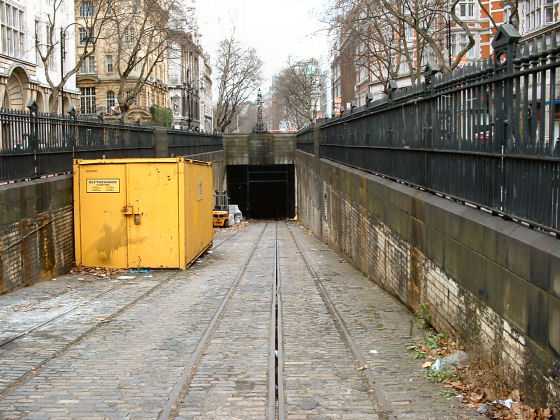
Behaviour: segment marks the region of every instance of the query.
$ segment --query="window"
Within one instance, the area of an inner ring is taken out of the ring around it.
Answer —
[[[95,62],[95,58],[94,56],[90,56],[89,58],[88,56],[88,72],[91,74],[95,74],[96,72]]]
[[[134,98],[134,105],[138,105],[139,101],[138,99],[138,95],[137,94]],[[132,95],[130,91],[127,91],[126,93],[127,99],[131,97]]]
[[[0,35],[2,39],[1,49],[2,53],[15,58],[24,58],[24,46],[25,38],[24,29],[25,21],[22,10],[12,5],[8,4],[3,1],[0,1]]]
[[[40,47],[41,43],[41,28],[40,23],[37,19],[35,22],[35,45]],[[38,49],[37,47],[35,50],[36,52],[35,56],[36,54],[35,60],[36,58],[36,64],[40,67],[42,63]]]
[[[106,96],[107,112],[113,114],[117,111],[114,109],[116,102],[116,100],[114,92],[110,90],[111,91],[107,91]]]
[[[134,42],[136,37],[135,36],[135,32],[134,28],[126,28],[124,32],[124,41],[127,42]]]
[[[88,32],[87,30],[83,28],[79,28],[79,44],[81,45],[85,45],[88,39]]]
[[[46,28],[47,46],[47,50],[53,48],[55,43],[53,26],[51,25],[47,25]],[[51,53],[48,58],[47,63],[47,68],[51,70],[53,70],[55,65],[55,61],[54,60],[55,54]]]
[[[82,61],[80,68],[80,74],[96,74],[95,57],[91,56],[86,58]]]
[[[81,89],[81,114],[92,114],[96,112],[95,97],[95,87],[87,87]]]
[[[80,5],[79,14],[80,17],[90,17],[94,15],[94,10],[93,5],[91,2],[85,1],[87,2],[84,2]]]
[[[107,73],[112,73],[113,71],[113,60],[112,55],[107,55],[106,58],[106,69]]]
[[[525,25],[527,31],[531,31],[545,25],[556,22],[554,10],[554,0],[529,0],[528,2],[527,11],[525,15]]]
[[[465,18],[474,18],[475,16],[474,10],[475,12],[474,0],[465,0],[467,1],[463,1],[459,2],[458,6],[458,13],[460,17]]]

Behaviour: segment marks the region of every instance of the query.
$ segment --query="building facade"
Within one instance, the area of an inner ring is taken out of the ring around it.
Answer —
[[[456,7],[456,14],[468,27],[474,39],[474,46],[467,51],[460,61],[460,66],[491,58],[493,53],[491,43],[499,25],[513,21],[523,36],[522,41],[549,34],[560,27],[559,0],[519,0],[518,17],[512,16],[511,6],[496,0],[461,0]],[[369,99],[376,99],[386,96],[389,79],[393,80],[399,88],[409,86],[422,79],[412,80],[410,68],[404,57],[396,57],[394,62],[399,64],[393,76],[375,70],[375,57],[365,57],[359,53],[364,47],[347,31],[338,38],[331,57],[331,77],[333,101],[333,114],[338,114],[340,109],[347,109],[351,105],[360,106],[365,105]],[[467,46],[469,42],[468,36],[462,28],[453,23],[448,12],[435,12],[429,26],[423,29],[437,33],[437,40],[441,48],[446,65],[452,63]],[[406,35],[407,47],[410,53],[410,60],[418,71],[417,75],[421,75],[421,70],[429,61],[437,63],[436,54],[429,48],[424,48],[420,51],[417,47],[420,39],[413,28],[409,28]],[[366,60],[370,62],[364,66]]]
[[[204,52],[200,42],[201,36],[198,31],[196,4],[195,0],[184,0],[183,5],[185,12],[181,30],[184,35],[169,52],[169,106],[172,110],[174,126],[198,131],[213,132],[212,86],[210,60]]]
[[[163,108],[167,108],[168,84],[167,60],[160,60],[156,56],[145,51],[146,47],[140,45],[139,61],[129,73],[125,75],[128,56],[123,55],[122,50],[126,50],[126,44],[136,45],[141,36],[139,27],[135,27],[134,23],[128,23],[127,29],[121,34],[111,30],[109,25],[105,24],[108,29],[102,31],[97,42],[94,55],[87,58],[82,64],[77,75],[77,85],[80,90],[79,114],[99,114],[108,119],[118,119],[122,111],[118,98],[118,92],[122,91],[125,97],[130,99],[127,111],[127,120],[144,122],[153,119],[149,109],[154,105]],[[96,11],[97,2],[89,0],[75,2],[75,19],[79,26],[76,36],[76,56],[82,55],[87,41],[87,32],[81,28],[87,27],[87,22]],[[128,3],[120,2],[120,7],[128,7]],[[151,68],[153,63],[153,69],[147,74],[145,68]],[[125,45],[125,48],[118,48],[118,44]]]
[[[170,50],[169,63],[169,101],[170,107],[173,113],[173,124],[178,128],[182,128],[191,129],[197,131],[201,129],[200,95],[201,79],[201,67],[202,49],[193,37],[192,33],[184,32],[184,38]]]
[[[55,86],[60,83],[62,74],[66,74],[75,62],[75,45],[74,4],[72,0],[63,0],[57,9],[53,10],[53,3],[33,0],[0,0],[0,99],[3,109],[23,110],[32,101],[36,101],[40,112],[61,112],[77,104],[79,93],[77,88],[75,75],[69,78],[57,98],[52,97],[52,90],[47,81],[47,72]],[[37,42],[44,51],[51,41],[54,47],[46,69],[37,51],[36,46]],[[53,22],[52,15],[56,15],[54,30],[55,35],[51,40],[47,35]],[[49,109],[49,103],[52,99],[53,109]]]

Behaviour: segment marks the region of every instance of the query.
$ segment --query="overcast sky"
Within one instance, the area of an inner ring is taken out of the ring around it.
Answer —
[[[328,44],[325,33],[316,34],[321,26],[317,18],[320,14],[322,6],[328,2],[325,0],[196,0],[199,28],[202,35],[202,45],[213,61],[219,40],[230,35],[234,27],[236,37],[243,45],[254,47],[264,63],[263,71],[266,81],[261,88],[268,89],[272,76],[280,71],[285,65],[289,57],[326,59],[328,55]]]

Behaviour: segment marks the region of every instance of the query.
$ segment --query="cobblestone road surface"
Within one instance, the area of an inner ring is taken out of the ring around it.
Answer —
[[[216,235],[214,249],[186,271],[156,271],[138,274],[120,273],[107,280],[87,275],[72,275],[0,296],[0,418],[51,419],[129,419],[158,418],[215,419],[433,419],[478,418],[455,399],[447,399],[440,395],[441,388],[425,380],[419,362],[411,358],[405,347],[411,332],[411,314],[398,302],[377,287],[295,223],[258,222],[239,232],[229,231]],[[366,363],[369,369],[359,370]]]

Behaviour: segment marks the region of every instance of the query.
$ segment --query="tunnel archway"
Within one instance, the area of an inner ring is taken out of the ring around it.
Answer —
[[[293,218],[295,214],[295,169],[293,164],[270,164],[268,165],[228,165],[226,169],[227,176],[228,194],[230,198],[230,204],[237,204],[246,218],[261,219],[278,219]]]

